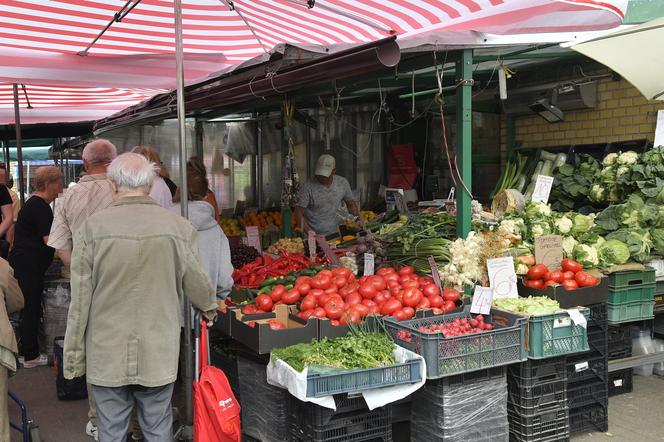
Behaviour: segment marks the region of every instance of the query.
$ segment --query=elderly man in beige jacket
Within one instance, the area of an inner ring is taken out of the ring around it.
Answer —
[[[75,234],[71,268],[72,275],[71,284],[72,295],[64,348],[64,376],[69,379],[86,374],[97,403],[97,420],[100,442],[123,442],[128,432],[131,410],[137,405],[139,422],[146,442],[172,440],[171,399],[178,366],[180,331],[180,300],[186,295],[196,308],[213,316],[216,309],[215,292],[199,261],[196,229],[185,219],[158,205],[148,197],[156,166],[140,154],[127,153],[117,157],[110,165],[107,174],[115,194],[115,202],[108,208],[89,217]]]
[[[16,372],[16,356],[18,352],[17,343],[14,331],[9,320],[9,315],[22,309],[24,304],[23,296],[17,281],[13,275],[13,271],[6,260],[0,258],[0,293],[3,297],[3,304],[5,308],[0,308],[0,441],[10,441],[10,429],[7,400],[8,396],[8,387],[7,383],[9,371]]]

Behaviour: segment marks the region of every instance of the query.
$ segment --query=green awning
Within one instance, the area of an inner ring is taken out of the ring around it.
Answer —
[[[40,161],[49,159],[49,152],[50,146],[42,146],[38,147],[26,147],[22,148],[22,159],[24,162],[29,161]],[[9,151],[10,157],[10,161],[17,161],[17,155],[16,153],[17,149],[10,147]],[[4,153],[0,153],[0,159],[4,160]]]

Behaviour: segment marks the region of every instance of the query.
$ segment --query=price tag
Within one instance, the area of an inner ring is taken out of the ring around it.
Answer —
[[[549,198],[553,182],[553,177],[542,175],[538,175],[535,186],[532,196],[531,200],[534,202],[540,202],[547,203]]]
[[[563,257],[562,236],[556,235],[546,235],[535,238],[535,255],[536,263],[546,265],[548,269],[553,270],[551,271],[560,269]]]
[[[589,368],[589,364],[586,360],[585,362],[583,362],[575,364],[575,371],[578,372],[584,371],[588,369]]]
[[[315,258],[316,254],[316,235],[314,231],[313,230],[309,230],[308,235],[308,246],[310,259],[312,262]]]
[[[442,281],[441,281],[439,272],[435,261],[433,257],[429,255],[428,259],[428,263],[429,263],[432,274],[432,279],[433,277],[434,282],[441,291],[442,293]]]
[[[622,387],[623,385],[623,379],[615,379],[613,382],[615,387]]]
[[[559,317],[554,319],[553,328],[558,328],[569,327],[572,325],[572,321],[570,317]]]
[[[247,241],[247,245],[253,247],[260,253],[262,253],[262,249],[261,244],[259,231],[257,226],[246,226]]]
[[[373,275],[374,273],[374,268],[375,258],[373,254],[369,253],[365,253],[364,256],[364,273],[362,273],[366,276]]]
[[[321,248],[325,254],[328,260],[331,264],[335,265],[339,263],[338,259],[332,250],[324,236],[320,235],[316,235],[316,240],[318,244]]]
[[[582,327],[585,329],[587,328],[587,320],[583,314],[577,309],[570,309],[566,310],[570,317],[573,323]]]
[[[471,313],[480,314],[486,315],[490,313],[493,297],[493,290],[489,287],[475,286],[471,307],[470,310]]]
[[[490,285],[496,298],[518,298],[517,281],[513,258],[509,257],[503,257],[487,260],[487,268]]]
[[[402,214],[406,214],[409,212],[407,204],[404,197],[405,196],[400,193],[396,193],[395,196],[395,201],[397,210]]]

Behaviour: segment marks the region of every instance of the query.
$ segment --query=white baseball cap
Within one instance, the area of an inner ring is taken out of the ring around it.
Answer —
[[[336,162],[334,157],[328,154],[322,154],[317,160],[315,168],[315,175],[327,177],[331,176],[336,166]]]

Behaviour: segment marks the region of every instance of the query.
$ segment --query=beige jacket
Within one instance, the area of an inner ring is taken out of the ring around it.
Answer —
[[[0,308],[0,363],[15,372],[16,366],[16,361],[15,356],[18,352],[17,343],[13,328],[9,320],[9,315],[21,310],[24,305],[24,300],[22,292],[17,281],[13,275],[13,270],[5,259],[0,258],[0,291],[3,298],[5,308]]]
[[[75,233],[72,258],[71,299],[64,348],[64,376],[69,379],[86,374],[89,384],[111,387],[135,384],[150,387],[160,386],[175,382],[178,364],[180,329],[179,314],[181,298],[186,295],[195,307],[204,311],[215,310],[216,304],[211,302],[215,293],[198,259],[196,230],[187,220],[159,206],[147,197],[128,197],[89,217]]]

